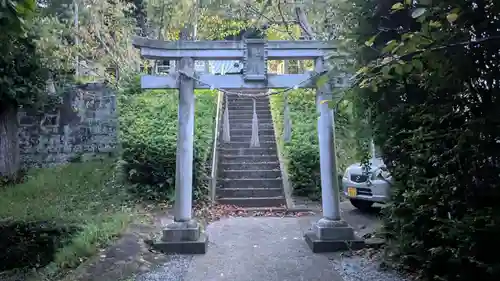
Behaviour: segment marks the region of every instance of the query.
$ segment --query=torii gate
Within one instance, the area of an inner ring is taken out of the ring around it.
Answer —
[[[161,60],[179,60],[179,73],[162,76],[145,75],[141,77],[141,88],[146,89],[156,89],[175,88],[179,89],[178,128],[174,222],[164,229],[161,241],[155,244],[158,249],[166,253],[181,253],[188,254],[205,253],[208,241],[206,235],[200,232],[200,225],[192,217],[192,191],[194,112],[194,89],[261,89],[286,88],[317,88],[317,107],[320,114],[318,125],[323,217],[314,224],[311,232],[305,234],[305,240],[314,252],[323,252],[340,250],[363,243],[355,237],[353,229],[341,220],[339,205],[339,190],[335,156],[333,111],[325,101],[332,98],[331,87],[345,87],[347,78],[339,77],[334,82],[316,86],[315,78],[326,71],[324,65],[326,56],[333,52],[340,56],[333,42],[317,41],[270,41],[263,39],[245,39],[241,41],[190,41],[184,40],[169,42],[137,37],[132,44],[140,50],[142,58]],[[229,75],[195,74],[194,67],[194,60],[241,60],[244,64],[243,75]],[[311,73],[277,75],[267,74],[267,60],[291,60],[293,59],[308,60],[315,60],[315,71]]]

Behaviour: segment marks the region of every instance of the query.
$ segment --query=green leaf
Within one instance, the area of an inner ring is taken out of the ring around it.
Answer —
[[[414,35],[413,33],[405,33],[402,35],[402,39],[405,40],[411,39]]]
[[[328,82],[328,76],[326,75],[321,75],[316,81],[316,85],[318,88],[323,86],[324,85]]]
[[[449,23],[452,23],[456,21],[458,17],[458,14],[456,13],[451,13],[446,16],[448,17],[446,17]]]
[[[403,68],[402,66],[398,64],[399,65],[395,65],[394,68],[395,73],[399,75],[403,75],[404,73]]]
[[[369,83],[369,79],[364,79],[360,82],[359,87],[362,88],[366,88],[368,87],[370,82]]]
[[[375,38],[376,40],[377,35],[372,36],[367,42],[366,40],[365,44],[366,46],[370,47],[374,44]]]
[[[398,44],[399,43],[395,40],[390,40],[382,50],[382,53],[385,53],[392,52],[394,49]]]
[[[412,61],[412,65],[415,66],[413,67],[419,71],[422,71],[423,69],[423,65],[422,61],[415,59],[413,60]]]
[[[386,64],[388,64],[392,62],[393,60],[393,58],[391,57],[385,57],[382,61],[381,63],[385,65]]]
[[[403,3],[397,2],[399,3],[395,3],[392,7],[391,9],[394,11],[396,11],[404,9],[404,7]]]
[[[413,65],[411,64],[406,64],[402,67],[404,67],[404,72],[406,73],[410,73],[413,69]]]
[[[427,17],[424,13],[424,15],[417,18],[416,17],[416,22],[421,23],[425,23],[427,21]]]
[[[412,39],[418,46],[423,44],[426,45],[433,43],[435,41],[433,41],[427,37],[426,37],[421,34],[416,34]]]
[[[382,77],[385,79],[391,79],[392,77],[392,75],[390,75],[390,70],[391,70],[390,66],[384,66],[381,71],[382,73]]]
[[[429,22],[429,26],[435,28],[439,28],[443,25],[441,23],[437,21],[432,20]]]
[[[392,54],[396,54],[398,50],[399,50],[403,47],[405,46],[404,42],[402,42],[396,46],[391,52]]]
[[[413,10],[411,15],[413,19],[414,18],[417,18],[421,16],[426,12],[426,8],[417,8]]]
[[[358,75],[364,73],[366,73],[369,69],[369,68],[365,66],[365,67],[360,68],[356,73]]]
[[[411,5],[413,1],[411,0],[406,0],[404,1],[406,5]]]

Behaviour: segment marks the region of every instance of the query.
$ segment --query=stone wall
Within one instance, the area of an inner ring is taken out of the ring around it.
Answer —
[[[68,89],[51,105],[46,107],[43,114],[30,110],[21,109],[18,116],[20,128],[19,134],[21,158],[22,163],[24,167],[34,167],[47,166],[74,161],[84,161],[89,158],[101,157],[115,154],[117,147],[117,128],[118,124],[115,92],[101,83],[90,83],[83,85],[75,86]]]

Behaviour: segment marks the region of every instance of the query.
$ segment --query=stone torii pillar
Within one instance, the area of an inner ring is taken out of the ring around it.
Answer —
[[[182,57],[177,68],[188,75],[179,75],[178,135],[177,140],[176,165],[175,192],[174,215],[174,222],[165,227],[161,240],[153,245],[153,247],[165,253],[188,254],[202,254],[206,253],[208,242],[207,236],[201,232],[201,226],[199,222],[192,218],[192,212],[193,170],[193,166],[195,99],[194,91],[195,87],[195,81],[189,76],[193,76],[195,72],[195,63],[193,57]],[[181,31],[181,40],[187,40],[187,30]]]
[[[330,83],[326,83],[317,88],[316,98],[317,110],[320,115],[317,126],[319,143],[321,186],[321,192],[323,215],[312,227],[312,231],[307,232],[304,237],[307,243],[314,253],[324,252],[332,252],[342,250],[355,249],[359,249],[364,246],[364,242],[355,236],[353,228],[341,219],[340,208],[340,192],[337,173],[335,142],[334,113],[327,101],[331,101],[333,97]],[[315,71],[321,73],[325,70],[323,57],[319,57],[315,59]]]

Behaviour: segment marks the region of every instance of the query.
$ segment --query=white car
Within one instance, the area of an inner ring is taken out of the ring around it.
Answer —
[[[352,165],[347,168],[342,179],[342,183],[343,191],[345,195],[355,207],[361,210],[367,210],[375,203],[386,203],[390,198],[390,191],[392,183],[392,178],[386,168],[386,167],[381,158],[372,158],[370,161],[370,168],[368,172],[358,163]]]

